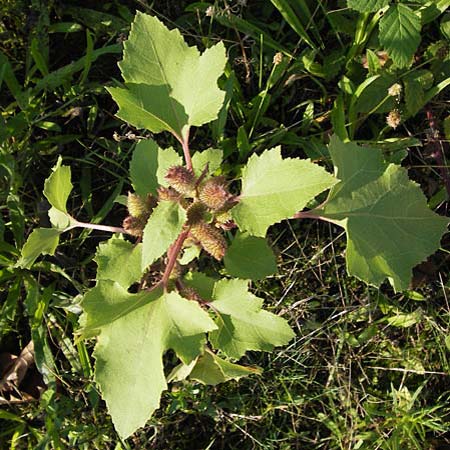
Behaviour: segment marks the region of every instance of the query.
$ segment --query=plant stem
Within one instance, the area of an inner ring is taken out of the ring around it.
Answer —
[[[71,229],[78,227],[91,229],[110,232],[115,233],[129,234],[124,228],[104,225],[99,224],[87,223],[75,221],[75,223],[64,230],[64,231],[68,231]]]
[[[309,218],[313,219],[317,219],[321,217],[317,215],[312,212],[312,210],[310,211],[301,211],[294,214],[293,218],[300,219]]]
[[[185,160],[187,169],[190,170],[193,168],[189,146],[189,129],[185,137],[180,141],[182,145]]]
[[[188,236],[190,229],[187,229],[180,234],[174,244],[169,248],[168,253],[168,260],[162,279],[162,283],[165,289],[167,288],[168,280],[177,260],[178,256],[184,242]]]
[[[320,210],[318,209],[313,209],[315,210],[303,211],[297,212],[293,217],[293,218],[300,219],[316,219],[321,220],[332,223],[336,223],[333,220],[326,217],[320,215]]]

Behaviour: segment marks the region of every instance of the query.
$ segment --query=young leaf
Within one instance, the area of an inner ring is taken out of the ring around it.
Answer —
[[[167,382],[178,381],[182,381],[188,378],[195,380],[206,385],[216,385],[233,379],[238,380],[243,377],[256,374],[260,374],[263,371],[257,367],[247,367],[237,364],[235,364],[221,358],[206,348],[205,353],[189,364],[180,364],[173,369],[167,378]]]
[[[181,363],[173,369],[167,377],[167,382],[170,383],[174,381],[181,381],[186,380],[189,375],[193,369],[197,361],[198,360],[194,360],[189,363],[188,365]]]
[[[139,97],[146,96],[145,107],[154,117],[162,119],[151,131],[157,132],[166,129],[181,139],[185,138],[191,125],[200,126],[215,119],[224,100],[224,92],[217,87],[217,80],[222,74],[226,63],[225,46],[220,43],[208,49],[202,54],[194,47],[188,46],[177,29],[169,30],[157,18],[138,12],[132,25],[128,41],[124,45],[124,59],[119,65],[125,82],[147,87],[140,92]],[[129,101],[122,93],[114,90],[110,91],[121,107],[122,100]],[[138,99],[135,95],[128,107],[135,104]],[[148,124],[153,127],[153,121],[147,117]],[[158,109],[152,109],[156,105]]]
[[[144,424],[158,407],[161,394],[167,387],[164,374],[162,357],[166,350],[173,349],[184,364],[188,364],[202,353],[205,342],[205,333],[217,328],[206,312],[195,303],[184,299],[174,292],[165,294],[158,288],[152,291],[136,294],[130,294],[117,283],[102,281],[86,295],[82,304],[86,317],[84,335],[91,336],[93,331],[100,332],[94,354],[96,360],[95,379],[99,385],[118,434],[124,439]]]
[[[66,203],[72,189],[71,176],[71,171],[69,166],[61,166],[62,158],[59,156],[56,166],[52,168],[53,173],[45,180],[43,193],[51,205],[55,208],[67,214]]]
[[[142,253],[142,244],[138,244],[134,245],[120,237],[112,237],[108,241],[100,243],[94,260],[97,264],[97,280],[109,280],[118,282],[122,287],[127,288],[133,283],[139,280],[142,275],[141,265]]]
[[[298,211],[304,208],[308,202],[320,193],[334,185],[337,181],[332,175],[328,173],[321,167],[308,160],[292,159],[282,159],[281,151],[279,147],[266,151],[260,155],[252,155],[243,171],[242,180],[242,189],[239,203],[231,210],[233,217],[240,229],[256,236],[264,237],[269,226],[280,221],[291,217]]]
[[[407,67],[412,63],[412,59],[420,41],[421,22],[419,17],[413,10],[403,3],[398,3],[389,7],[385,15],[380,19],[379,30],[379,36],[381,44],[398,67]]]
[[[184,248],[182,256],[178,259],[179,264],[184,265],[186,265],[193,261],[194,259],[198,258],[201,252],[201,248],[197,245],[192,245],[192,246]]]
[[[363,13],[366,12],[375,12],[383,8],[389,4],[391,0],[347,0],[347,6],[352,9],[356,10]]]
[[[74,222],[70,215],[52,206],[48,212],[49,219],[53,227],[61,231],[61,232],[70,226]]]
[[[184,278],[184,282],[187,286],[191,287],[197,291],[197,292],[203,299],[208,300],[212,299],[213,292],[215,283],[215,280],[200,272],[188,272]]]
[[[52,228],[39,228],[33,230],[23,247],[22,250],[21,256],[17,263],[17,266],[25,269],[29,269],[40,255],[43,254],[53,255],[59,242],[59,237],[61,233],[58,229]]]
[[[167,187],[167,183],[164,177],[170,167],[182,164],[182,159],[174,149],[170,147],[164,150],[160,148],[154,140],[150,139],[138,141],[135,147],[130,165],[130,175],[131,181],[136,193],[144,198],[149,193],[156,195],[158,186],[162,185]]]
[[[224,257],[224,263],[228,274],[234,277],[245,279],[258,280],[273,274],[277,271],[275,256],[264,238],[249,235],[248,233],[238,233],[233,240]]]
[[[222,150],[210,148],[201,152],[197,152],[193,155],[192,160],[193,168],[197,176],[200,176],[205,168],[206,164],[208,164],[208,174],[214,173],[221,165],[223,157],[223,153]]]
[[[341,182],[330,192],[330,196],[323,209],[318,211],[320,215],[345,228],[347,235],[347,268],[349,273],[367,282],[379,286],[387,277],[396,291],[406,289],[412,276],[412,268],[438,249],[441,236],[446,230],[448,219],[437,215],[428,208],[426,199],[418,185],[408,178],[406,170],[399,166],[385,163],[382,159],[381,151],[352,144],[344,144],[334,137],[330,144],[330,151]]]
[[[210,333],[210,340],[214,347],[221,350],[229,357],[239,359],[248,350],[271,351],[274,347],[287,344],[295,335],[285,319],[261,309],[263,300],[248,292],[248,281],[234,279],[230,280],[222,279],[215,284],[211,307],[219,316],[216,321],[219,330]]]
[[[52,206],[49,211],[49,218],[54,228],[40,228],[33,230],[22,249],[21,257],[17,263],[17,267],[30,268],[40,254],[46,254],[53,255],[59,242],[59,236],[64,229],[69,226],[72,220],[67,212],[66,205],[68,197],[72,189],[71,176],[71,171],[69,166],[62,166],[62,158],[59,157],[57,163],[52,170],[52,174],[44,181],[44,195]]]
[[[247,367],[232,363],[221,358],[207,350],[203,355],[199,357],[195,365],[189,375],[189,378],[198,381],[203,384],[216,386],[215,385],[231,380],[231,379],[238,380],[243,377],[261,373],[260,368]]]
[[[186,214],[183,208],[179,204],[167,201],[161,201],[154,210],[143,231],[142,264],[143,270],[164,254],[179,235],[186,220]]]

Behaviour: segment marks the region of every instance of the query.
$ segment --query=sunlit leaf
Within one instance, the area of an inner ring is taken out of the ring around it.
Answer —
[[[294,159],[290,158],[282,159],[281,151],[279,147],[266,151],[260,155],[252,155],[243,171],[242,178],[242,188],[239,202],[232,210],[233,217],[239,227],[243,231],[247,231],[252,235],[264,237],[269,226],[283,220],[291,217],[298,211],[302,210],[310,200],[336,183],[336,179],[324,169],[308,160]]]
[[[198,304],[184,299],[174,292],[165,294],[159,289],[131,295],[117,283],[109,281],[102,281],[85,296],[82,304],[85,316],[85,324],[84,335],[91,336],[94,331],[99,334],[94,354],[96,360],[95,379],[99,385],[115,427],[121,437],[125,438],[144,425],[159,404],[161,394],[167,387],[162,358],[166,350],[173,349],[184,364],[188,364],[202,353],[205,342],[205,333],[216,328],[214,323]]]

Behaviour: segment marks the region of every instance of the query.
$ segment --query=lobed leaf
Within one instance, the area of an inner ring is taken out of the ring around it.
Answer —
[[[168,87],[160,86],[152,86],[145,84],[127,83],[125,88],[113,87],[107,88],[108,91],[119,106],[119,110],[116,115],[123,120],[138,128],[147,129],[155,133],[164,131],[168,131],[177,136],[181,137],[184,131],[182,130],[187,130],[188,116],[183,106],[177,101],[171,98],[168,104]]]
[[[59,236],[72,222],[72,218],[67,212],[66,206],[67,200],[73,187],[71,181],[71,171],[69,166],[62,166],[62,158],[59,157],[57,163],[52,169],[51,175],[45,180],[43,193],[51,205],[48,215],[53,228],[39,228],[32,231],[22,249],[20,258],[17,263],[17,267],[30,268],[38,257],[42,254],[54,255],[57,246],[59,242]]]
[[[210,341],[214,347],[221,350],[229,357],[238,359],[249,350],[270,351],[276,346],[285,345],[295,336],[285,319],[261,309],[263,301],[248,291],[248,282],[243,280],[231,279],[232,280],[222,279],[215,284],[211,307],[218,316],[216,322],[218,329],[210,333]]]
[[[280,221],[291,217],[319,194],[334,185],[337,181],[332,175],[328,173],[321,167],[308,160],[292,159],[282,159],[281,151],[279,147],[266,151],[260,155],[252,155],[243,171],[242,180],[242,189],[239,203],[231,210],[233,217],[241,231],[246,231],[255,236],[264,237],[269,226]]]
[[[238,381],[240,378],[261,373],[261,369],[257,367],[248,367],[233,363],[222,358],[215,354],[206,347],[204,354],[200,356],[189,364],[185,364],[181,363],[172,370],[167,379],[168,382],[175,381],[182,381],[188,378],[199,382],[206,385],[216,385],[233,379]]]
[[[54,255],[57,246],[59,242],[60,230],[53,228],[37,228],[39,229],[34,229],[28,238],[22,249],[21,256],[17,263],[17,266],[26,269],[30,268],[38,257],[42,254]]]
[[[156,132],[167,130],[173,133],[179,140],[186,139],[190,125],[199,126],[216,119],[224,100],[224,92],[217,87],[217,80],[222,74],[226,63],[225,46],[220,43],[206,50],[202,54],[194,47],[188,47],[178,29],[169,30],[155,17],[138,12],[132,24],[129,38],[124,44],[124,56],[119,66],[129,92],[119,88],[108,89],[120,107],[119,116],[136,126]]]
[[[205,342],[205,333],[217,327],[205,312],[196,303],[184,299],[174,292],[164,293],[158,288],[150,292],[130,294],[116,282],[103,281],[86,295],[82,303],[87,325],[83,333],[89,335],[94,331],[100,332],[94,354],[96,360],[95,379],[99,385],[118,434],[124,439],[131,435],[135,430],[144,425],[154,411],[158,408],[161,394],[167,387],[162,358],[166,350],[173,349],[184,364],[188,364],[202,353]]]
[[[253,367],[247,367],[224,360],[213,353],[209,351],[205,351],[205,353],[199,357],[195,365],[189,375],[189,378],[198,381],[203,384],[216,386],[215,385],[231,380],[238,380],[244,377],[261,373],[261,369]]]
[[[98,335],[103,327],[108,324],[122,319],[132,312],[144,306],[148,303],[158,298],[162,295],[161,287],[157,287],[151,291],[143,291],[136,294],[129,293],[127,289],[117,282],[113,280],[98,280],[95,287],[89,290],[85,295],[83,299],[82,305],[84,312],[80,321],[82,325],[81,330],[78,332],[83,339],[90,338]]]
[[[329,199],[318,213],[323,217],[345,228],[347,235],[347,268],[349,273],[367,282],[379,286],[387,277],[396,291],[406,289],[412,276],[412,268],[438,249],[440,240],[447,227],[448,219],[437,215],[428,208],[426,199],[418,185],[409,179],[406,170],[398,165],[384,163],[380,150],[340,142],[335,136],[330,142],[330,152],[341,182],[330,192]]]
[[[134,245],[130,242],[126,241],[121,237],[117,237],[113,236],[108,240],[99,244],[94,260],[98,264],[96,280],[108,280],[115,281],[126,289],[133,283],[139,281],[142,275],[141,265],[142,255],[142,244],[138,244]]]

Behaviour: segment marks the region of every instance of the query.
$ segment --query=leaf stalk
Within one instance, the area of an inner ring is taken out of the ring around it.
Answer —
[[[79,222],[80,221],[75,221],[71,226],[67,227],[64,231],[68,231],[74,228],[78,227],[97,230],[110,232],[115,233],[129,234],[124,228],[112,226],[98,224]]]
[[[167,289],[168,281],[171,273],[174,267],[184,242],[188,236],[190,229],[190,227],[180,234],[174,244],[169,248],[168,253],[168,260],[162,279],[162,283],[165,290]]]

